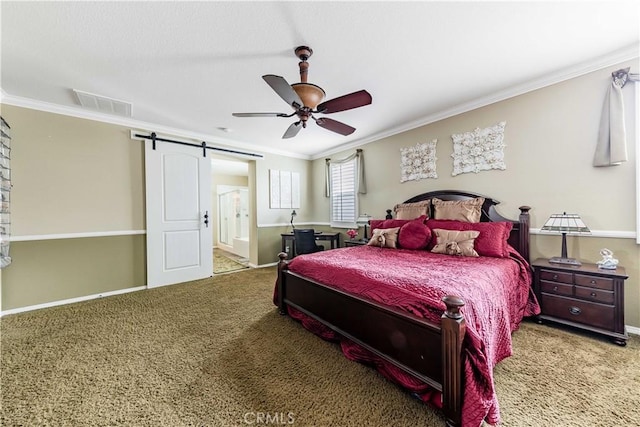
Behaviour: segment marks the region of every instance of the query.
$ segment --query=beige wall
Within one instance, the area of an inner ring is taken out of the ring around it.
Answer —
[[[2,270],[2,310],[8,310],[126,289],[146,285],[146,248],[144,234],[134,236],[122,236],[14,242],[11,245],[12,264]]]
[[[145,239],[144,234],[60,239],[49,238],[79,233],[130,232],[139,233],[144,231],[144,170],[143,143],[129,139],[129,128],[2,104],[2,116],[10,123],[13,132],[12,159],[12,238],[37,240],[12,241],[10,251],[13,263],[2,271],[2,311],[141,286],[146,284]]]
[[[498,210],[505,216],[516,219],[521,205],[531,205],[532,228],[540,228],[551,213],[568,212],[580,214],[590,229],[607,232],[615,231],[636,232],[636,163],[635,140],[637,133],[634,120],[635,102],[634,86],[628,84],[624,89],[627,117],[629,161],[619,166],[604,168],[591,167],[604,96],[611,79],[611,71],[628,66],[638,70],[638,61],[630,61],[443,120],[362,146],[364,152],[368,193],[360,196],[360,210],[382,219],[386,210],[416,194],[437,189],[458,189],[480,193],[502,201]],[[452,176],[452,134],[490,126],[505,120],[505,160],[507,169]],[[611,249],[630,276],[626,284],[625,319],[627,324],[640,327],[640,246],[632,239],[584,237],[569,237],[569,254],[586,262],[595,262],[600,259],[599,250],[604,247]],[[400,148],[411,146],[437,138],[437,178],[400,183]],[[317,222],[328,222],[329,203],[322,195],[325,156],[313,162],[312,177]],[[560,236],[534,235],[532,239],[532,258],[560,255]],[[355,150],[349,150],[329,157],[342,158]]]
[[[17,236],[145,229],[144,208],[144,147],[142,142],[130,140],[130,128],[12,106],[2,105],[2,116],[9,122],[13,132],[12,161],[12,234]]]

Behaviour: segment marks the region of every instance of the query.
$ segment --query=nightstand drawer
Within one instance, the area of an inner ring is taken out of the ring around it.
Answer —
[[[608,278],[603,278],[585,275],[575,274],[575,284],[588,287],[592,287],[612,291],[613,289],[613,280]]]
[[[575,296],[578,297],[605,304],[614,304],[614,292],[610,291],[603,290],[579,286],[575,286]]]
[[[614,324],[614,306],[594,303],[545,294],[542,294],[542,300],[543,312],[547,315],[553,316],[574,322],[581,323],[600,328],[610,330]]]
[[[542,280],[572,284],[573,282],[573,274],[560,272],[550,270],[540,269],[540,277]]]
[[[540,287],[542,292],[555,294],[562,295],[573,296],[573,286],[569,284],[564,284],[556,282],[552,282],[541,280],[540,283]]]

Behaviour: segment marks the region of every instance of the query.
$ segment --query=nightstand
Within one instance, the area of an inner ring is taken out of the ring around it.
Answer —
[[[625,346],[628,338],[624,322],[624,282],[628,277],[623,267],[618,267],[614,270],[599,269],[596,264],[584,264],[580,266],[569,266],[549,263],[547,259],[537,259],[532,264],[534,271],[534,290],[541,306],[541,314],[537,317],[540,323],[545,320],[574,327],[609,336],[617,345]]]
[[[365,241],[361,239],[357,240],[344,240],[344,245],[345,247],[358,246],[367,245],[368,241]]]

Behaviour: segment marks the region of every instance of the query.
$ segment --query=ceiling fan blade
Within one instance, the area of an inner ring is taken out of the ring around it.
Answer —
[[[301,120],[290,125],[286,132],[284,134],[282,138],[285,139],[295,137],[303,126]]]
[[[297,109],[303,106],[303,102],[295,91],[283,77],[275,75],[264,75],[262,77],[277,94],[288,104],[295,109]]]
[[[326,129],[346,136],[352,134],[356,129],[350,126],[338,121],[328,118],[320,118],[316,119],[316,123],[320,126]]]
[[[232,116],[237,117],[287,117],[289,116],[283,113],[232,113]]]
[[[347,110],[371,104],[372,98],[370,94],[365,90],[360,91],[349,94],[323,102],[317,106],[317,112],[328,114]]]

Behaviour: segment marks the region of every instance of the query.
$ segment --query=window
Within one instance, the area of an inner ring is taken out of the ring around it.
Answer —
[[[332,227],[345,228],[354,227],[357,215],[357,157],[350,160],[338,163],[330,163],[329,168],[330,220]]]

